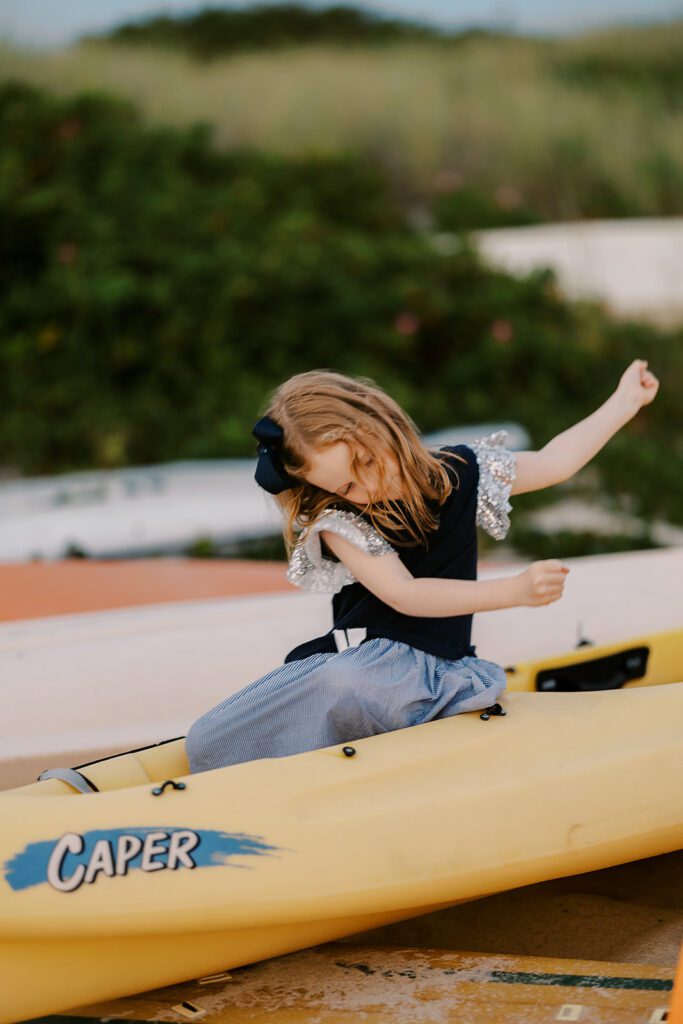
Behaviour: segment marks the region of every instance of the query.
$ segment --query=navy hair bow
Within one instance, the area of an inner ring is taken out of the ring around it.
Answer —
[[[255,473],[255,481],[263,488],[273,494],[300,484],[301,481],[287,473],[282,463],[281,450],[284,439],[284,431],[278,423],[268,416],[263,416],[254,426],[252,433],[258,440],[258,460]]]

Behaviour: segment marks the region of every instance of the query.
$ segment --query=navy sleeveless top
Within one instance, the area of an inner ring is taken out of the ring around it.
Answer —
[[[337,650],[333,629],[366,628],[367,632],[364,642],[381,637],[396,640],[443,658],[458,659],[467,655],[477,656],[475,648],[470,642],[473,613],[442,617],[425,617],[402,614],[383,602],[358,581],[342,587],[332,598],[333,628],[328,633],[296,647],[285,656],[285,663],[317,653]],[[435,501],[428,501],[429,510],[439,519],[438,529],[426,533],[427,542],[409,547],[395,547],[400,559],[414,577],[438,577],[454,579],[477,580],[477,542],[476,517],[479,468],[475,454],[467,444],[458,444],[439,448],[454,488],[442,506]],[[383,528],[381,533],[390,542],[412,539],[406,531],[393,531]],[[465,462],[452,457],[452,452],[465,457]]]

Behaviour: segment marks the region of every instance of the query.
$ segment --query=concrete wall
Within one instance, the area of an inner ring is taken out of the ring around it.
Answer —
[[[513,273],[525,273],[534,268],[549,266],[556,271],[560,288],[568,298],[588,298],[602,300],[613,317],[642,319],[663,327],[683,324],[683,217],[666,218],[637,218],[618,220],[600,220],[487,230],[472,233],[482,253],[487,260]]]

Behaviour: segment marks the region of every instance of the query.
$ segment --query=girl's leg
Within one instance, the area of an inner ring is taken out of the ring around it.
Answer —
[[[372,697],[379,686],[391,704],[391,692],[386,669],[387,654],[391,663],[392,642],[379,639],[337,652],[325,652],[283,664],[245,687],[208,711],[192,724],[186,736],[186,751],[193,773],[266,757],[284,756],[386,731],[391,727],[382,716],[382,703]]]
[[[420,718],[420,722],[488,708],[496,702],[507,686],[507,677],[502,665],[474,656],[466,656],[453,662],[443,659],[435,659],[430,655],[426,655],[430,662],[429,684],[432,696],[425,704]]]

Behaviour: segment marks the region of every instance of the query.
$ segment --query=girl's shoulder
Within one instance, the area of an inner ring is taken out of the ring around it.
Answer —
[[[509,498],[516,471],[516,461],[514,452],[505,447],[509,432],[503,428],[476,438],[464,445],[450,446],[450,450],[465,449],[472,453],[476,466],[477,480],[476,523],[495,539],[504,539],[510,526],[509,512],[513,510]]]
[[[302,531],[292,551],[286,575],[288,581],[305,590],[322,593],[337,593],[343,586],[357,581],[349,569],[333,555],[324,553],[321,544],[320,531],[327,530],[343,536],[371,555],[379,555],[395,552],[394,547],[361,515],[345,509],[328,509]]]
[[[482,471],[489,472],[500,481],[513,482],[516,464],[514,452],[506,448],[506,444],[509,433],[506,429],[500,429],[485,435],[481,436],[470,442],[468,446],[475,454],[481,475]]]
[[[469,442],[442,446],[438,451],[443,452],[448,466],[467,475],[468,471],[480,483],[485,477],[492,476],[502,482],[510,482],[514,479],[515,463],[514,453],[505,447],[509,432],[503,428],[484,435],[480,435]]]

